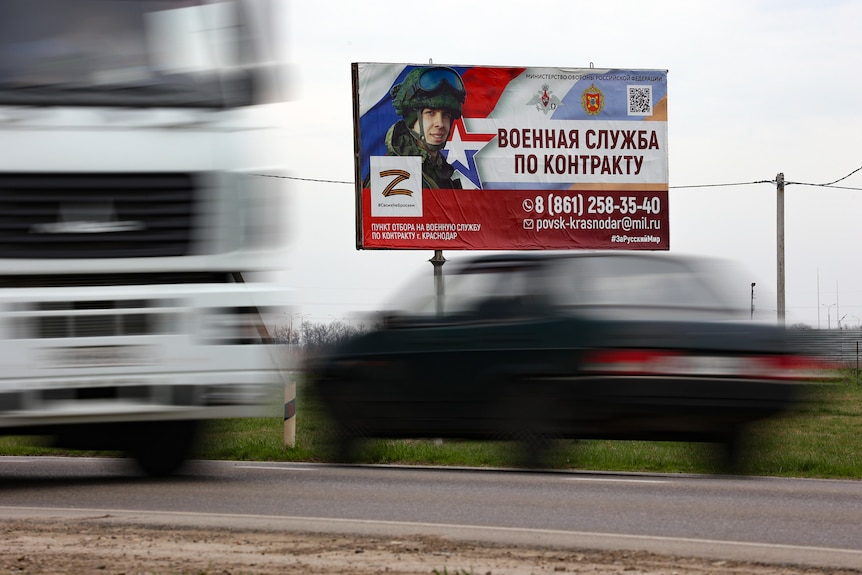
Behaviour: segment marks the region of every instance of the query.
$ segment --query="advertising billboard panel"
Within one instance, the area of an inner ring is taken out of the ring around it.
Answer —
[[[669,249],[667,122],[667,71],[584,68],[542,68],[356,63],[352,65],[356,173],[357,249],[509,250],[528,249]]]

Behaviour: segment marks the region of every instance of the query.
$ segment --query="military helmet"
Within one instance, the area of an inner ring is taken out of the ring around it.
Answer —
[[[404,119],[408,126],[412,126],[418,117],[418,112],[425,108],[445,109],[451,113],[453,120],[462,116],[462,105],[466,96],[463,80],[453,68],[438,66],[418,67],[411,70],[400,84],[394,86],[390,92],[396,112],[400,116]]]

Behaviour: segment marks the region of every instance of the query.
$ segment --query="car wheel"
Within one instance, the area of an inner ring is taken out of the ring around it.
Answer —
[[[736,474],[741,472],[744,467],[743,463],[744,459],[743,439],[745,434],[744,426],[737,426],[725,433],[719,438],[717,448],[717,465],[721,472],[731,474]]]
[[[357,461],[361,436],[358,432],[348,425],[342,424],[337,424],[334,429],[331,440],[332,446],[333,460],[338,463],[353,463]]]
[[[553,428],[547,417],[552,399],[539,385],[529,379],[522,379],[509,385],[503,399],[504,408],[500,411],[504,417],[501,421],[504,428],[501,435],[518,443],[515,464],[520,467],[539,468],[546,466],[548,457],[554,443],[555,436]]]

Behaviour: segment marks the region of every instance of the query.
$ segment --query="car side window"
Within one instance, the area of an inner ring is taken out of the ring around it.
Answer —
[[[539,302],[542,301],[535,269],[521,269],[519,270],[509,270],[505,273],[493,274],[488,279],[493,281],[486,292],[475,303],[474,310],[478,319],[498,320],[503,319],[514,319],[535,316],[539,311]]]
[[[705,284],[700,276],[680,262],[655,258],[613,257],[597,257],[563,259],[556,271],[553,283],[555,300],[563,306],[688,307],[716,307],[718,303],[712,290]]]
[[[463,269],[449,275],[443,274],[442,293],[428,288],[434,284],[426,280],[402,293],[403,301],[391,309],[405,316],[417,319],[426,318],[448,322],[496,320],[532,316],[539,312],[541,302],[547,301],[542,292],[545,288],[539,277],[539,266],[507,262],[493,262],[492,264]]]

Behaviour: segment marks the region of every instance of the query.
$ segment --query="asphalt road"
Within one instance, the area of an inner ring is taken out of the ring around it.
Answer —
[[[147,524],[380,534],[426,533],[460,539],[599,549],[631,549],[727,559],[862,568],[862,482],[846,481],[648,474],[627,474],[453,469],[240,462],[196,462],[180,477],[158,480],[137,476],[119,459],[0,457],[0,514],[3,518],[90,517],[95,515]]]

